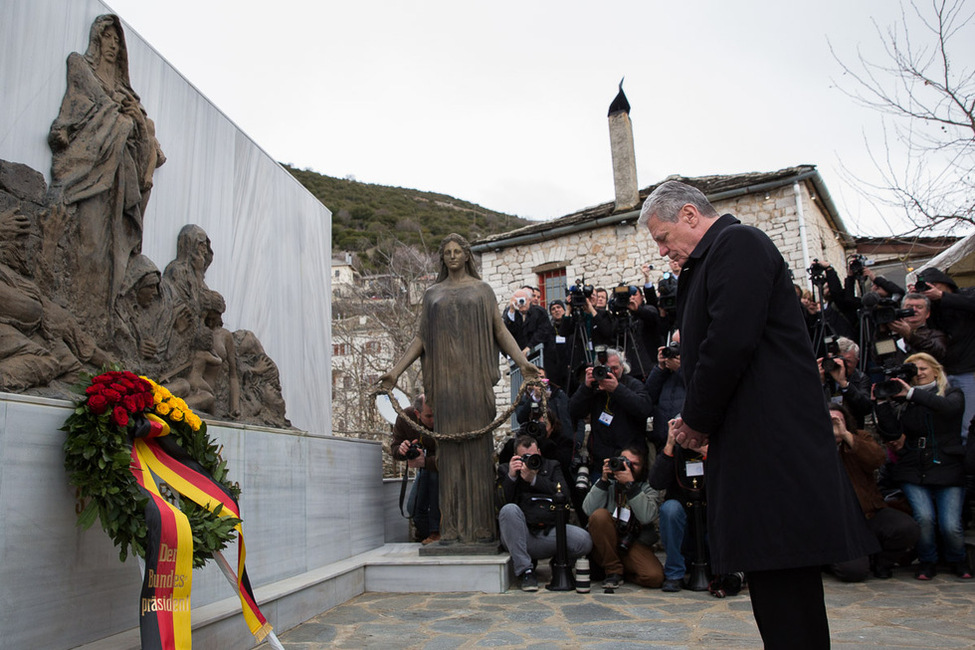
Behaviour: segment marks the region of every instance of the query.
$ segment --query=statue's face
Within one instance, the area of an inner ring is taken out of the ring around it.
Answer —
[[[149,306],[158,295],[158,282],[148,282],[139,288],[136,294],[136,300],[139,306],[144,308]]]
[[[456,242],[451,241],[445,247],[443,253],[443,261],[448,270],[452,271],[464,268],[468,258],[468,256],[462,247]]]
[[[117,32],[113,27],[108,27],[102,33],[100,39],[100,52],[102,59],[114,64],[117,60],[119,51],[119,40]]]

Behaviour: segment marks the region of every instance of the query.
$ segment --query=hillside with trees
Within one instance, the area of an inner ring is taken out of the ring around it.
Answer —
[[[332,212],[332,251],[353,251],[365,266],[381,267],[374,254],[377,248],[389,248],[393,241],[423,250],[435,250],[446,233],[457,232],[471,241],[487,235],[508,231],[529,224],[528,220],[491,210],[447,195],[406,188],[369,184],[350,179],[340,179],[285,165],[288,170]]]

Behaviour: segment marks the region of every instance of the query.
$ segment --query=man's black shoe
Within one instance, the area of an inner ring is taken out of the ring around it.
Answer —
[[[668,579],[663,582],[661,589],[665,592],[677,592],[681,591],[682,587],[682,581],[678,579]]]
[[[527,570],[521,577],[521,582],[520,587],[522,591],[531,592],[536,592],[539,588],[537,579],[533,571]]]

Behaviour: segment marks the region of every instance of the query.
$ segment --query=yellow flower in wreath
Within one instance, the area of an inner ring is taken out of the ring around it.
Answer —
[[[170,414],[171,419],[178,422],[184,420],[184,412],[178,408],[173,408]]]
[[[157,414],[164,416],[170,413],[171,407],[169,403],[164,401],[157,404],[156,408]]]

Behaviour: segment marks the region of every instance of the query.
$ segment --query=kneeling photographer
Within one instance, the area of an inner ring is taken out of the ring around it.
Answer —
[[[417,468],[417,473],[409,499],[409,511],[414,524],[417,540],[426,545],[440,540],[439,476],[437,467],[436,442],[432,436],[419,433],[399,414],[393,426],[390,447],[391,457],[397,461],[406,461],[408,468]],[[433,410],[425,399],[425,395],[420,394],[404,412],[412,421],[432,431],[434,425]],[[401,491],[400,502],[401,509],[403,496]]]
[[[498,492],[501,505],[498,517],[501,542],[511,555],[514,570],[523,591],[538,591],[538,582],[534,572],[534,561],[555,556],[557,541],[553,503],[559,484],[566,492],[567,484],[558,461],[541,458],[536,439],[528,435],[521,435],[514,441],[514,454],[509,462],[498,466]],[[593,542],[585,529],[566,524],[566,545],[570,560],[589,554]]]
[[[600,479],[594,484],[583,502],[583,509],[589,517],[588,528],[592,537],[594,570],[605,574],[603,587],[607,589],[619,588],[625,578],[644,587],[659,588],[663,582],[665,571],[651,548],[658,538],[655,526],[658,516],[658,492],[651,488],[646,479],[647,448],[643,443],[627,445],[618,455],[604,460]]]

